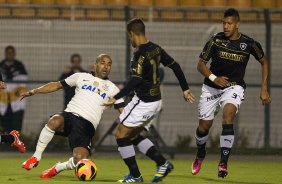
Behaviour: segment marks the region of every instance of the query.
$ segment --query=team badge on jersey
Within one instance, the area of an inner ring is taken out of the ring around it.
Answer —
[[[109,89],[109,86],[106,84],[102,84],[102,89],[106,91],[110,90]]]
[[[245,50],[247,46],[247,44],[245,43],[240,43],[240,46],[241,50]]]
[[[93,83],[94,86],[98,87],[99,86],[99,82],[95,81]]]

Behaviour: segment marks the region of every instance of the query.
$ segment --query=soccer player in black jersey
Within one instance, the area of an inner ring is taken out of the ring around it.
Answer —
[[[138,147],[141,152],[157,163],[157,174],[153,177],[152,182],[160,182],[173,168],[172,164],[161,155],[156,149],[153,143],[148,139],[139,134],[143,129],[145,125],[149,123],[152,118],[160,111],[162,100],[161,100],[159,67],[160,63],[172,69],[178,80],[182,89],[185,100],[192,103],[194,101],[194,97],[189,88],[185,77],[179,64],[158,45],[148,40],[145,34],[145,26],[142,20],[136,18],[129,21],[127,25],[127,30],[132,46],[136,49],[131,64],[131,78],[124,88],[109,101],[105,106],[110,106],[117,100],[128,95],[131,91],[135,90],[135,95],[131,101],[125,108],[123,112],[120,116],[120,123],[117,128],[116,137],[119,151],[124,161],[129,169],[130,173],[118,182],[143,182],[143,179],[137,165],[135,157],[135,151],[133,145]]]
[[[11,146],[15,147],[19,150],[18,151],[22,153],[25,152],[25,146],[23,142],[19,139],[19,135],[20,135],[18,131],[14,130],[13,130],[8,134],[1,134],[0,137],[0,144],[5,143],[11,144]],[[5,82],[3,82],[2,76],[0,72],[0,90],[6,88],[6,86]],[[1,96],[1,91],[0,94]],[[0,100],[1,102],[1,98]]]
[[[234,140],[234,136],[233,121],[235,116],[239,109],[240,105],[244,99],[244,93],[246,86],[244,80],[245,70],[251,53],[261,65],[262,71],[262,75],[261,92],[260,97],[263,105],[269,104],[271,100],[267,89],[268,63],[260,44],[251,38],[239,32],[238,29],[240,25],[240,19],[238,11],[232,8],[224,11],[223,26],[224,32],[221,32],[213,36],[206,44],[200,56],[197,68],[200,73],[205,77],[201,95],[198,106],[199,112],[199,124],[195,135],[197,147],[197,153],[195,161],[192,164],[192,174],[195,175],[200,171],[202,163],[206,154],[205,147],[208,137],[210,127],[212,126],[214,117],[219,108],[223,109],[222,126],[222,132],[220,138],[221,156],[218,168],[218,177],[224,178],[228,174],[227,167],[227,163]],[[210,59],[212,60],[209,69],[206,65]]]

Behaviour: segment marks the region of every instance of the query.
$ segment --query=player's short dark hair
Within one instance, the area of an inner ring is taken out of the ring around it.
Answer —
[[[134,18],[130,20],[127,24],[127,32],[130,32],[131,31],[137,35],[145,35],[145,25],[143,21],[139,18]]]
[[[11,45],[9,45],[5,48],[5,52],[9,51],[7,50],[13,50],[11,51],[15,52],[15,47]]]
[[[238,21],[240,21],[240,18],[238,10],[237,10],[233,8],[228,8],[230,9],[225,10],[224,14],[224,18],[229,17],[233,17]]]
[[[79,58],[80,62],[81,61],[81,57],[80,54],[74,53],[76,54],[72,54],[70,60],[72,63],[73,61],[74,58]]]

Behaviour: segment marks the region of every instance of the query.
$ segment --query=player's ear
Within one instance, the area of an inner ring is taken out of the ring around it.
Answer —
[[[240,26],[240,22],[237,22],[236,25],[237,30]]]
[[[128,32],[129,38],[132,38],[134,36],[134,32],[132,31],[130,31]]]

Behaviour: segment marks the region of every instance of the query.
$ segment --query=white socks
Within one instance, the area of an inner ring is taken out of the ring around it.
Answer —
[[[234,141],[234,135],[221,135],[220,138],[220,147],[231,148],[232,148]]]
[[[119,151],[122,158],[124,159],[135,156],[135,151],[133,146],[132,144],[127,146],[122,147],[118,147],[118,151]]]
[[[51,130],[47,125],[47,123],[44,128],[42,130],[39,137],[37,144],[35,153],[32,155],[35,157],[39,160],[41,159],[42,155],[42,154],[50,141],[51,141],[55,133],[55,131]]]
[[[57,163],[55,167],[55,168],[57,172],[60,172],[64,170],[71,170],[75,168],[75,163],[74,165],[73,157],[71,157],[68,161],[61,163]]]
[[[139,143],[137,146],[140,152],[144,154],[145,156],[147,152],[147,151],[153,146],[155,145],[147,138],[146,138],[140,142]]]

